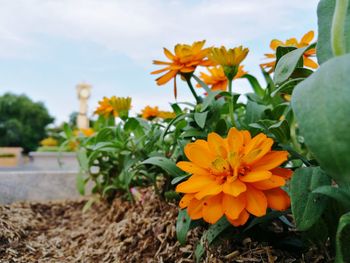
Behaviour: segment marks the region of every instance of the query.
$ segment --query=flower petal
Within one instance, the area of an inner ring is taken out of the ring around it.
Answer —
[[[177,168],[178,167],[182,170],[188,173],[193,174],[197,174],[206,175],[210,176],[210,174],[206,169],[202,168],[191,162],[185,161],[181,161],[176,164]]]
[[[207,196],[211,196],[216,195],[222,192],[222,185],[220,185],[215,182],[212,184],[210,184],[205,187],[204,187],[194,196],[199,200]]]
[[[244,141],[243,133],[239,131],[235,128],[231,128],[229,131],[227,138],[229,148],[229,152],[231,152],[238,153],[241,149],[243,145]]]
[[[293,174],[293,171],[291,170],[290,169],[277,167],[277,168],[272,169],[271,171],[273,175],[277,175],[284,178],[285,179],[290,179]]]
[[[187,157],[190,161],[194,163],[198,166],[204,168],[209,168],[212,162],[215,158],[215,157],[209,150],[202,146],[197,143],[190,143],[186,145],[184,150]]]
[[[268,171],[252,171],[247,174],[239,177],[239,179],[243,182],[244,182],[250,183],[257,182],[269,179],[272,175],[272,173]]]
[[[185,194],[181,199],[179,203],[179,206],[181,209],[186,208],[194,197],[194,194]]]
[[[314,31],[310,30],[312,31],[307,32],[302,38],[300,42],[303,43],[307,44],[307,45],[313,40],[314,36]]]
[[[232,219],[238,219],[239,216],[245,207],[246,205],[246,198],[244,194],[239,195],[238,197],[234,197],[230,195],[224,194],[222,202],[223,210],[226,216],[230,217]]]
[[[202,209],[203,211],[203,202],[202,200],[198,200],[194,198],[190,201],[190,202],[188,206],[187,211],[189,215],[192,220],[196,220],[202,218],[203,216]]]
[[[211,224],[215,224],[223,215],[222,200],[222,195],[215,195],[217,196],[210,197],[206,199],[203,203],[203,211],[202,209],[203,215],[203,219],[207,222]]]
[[[259,160],[253,163],[253,169],[257,171],[264,170],[270,170],[280,165],[288,159],[288,152],[286,151],[272,151],[268,153]]]
[[[223,192],[226,194],[231,195],[236,197],[240,195],[242,193],[246,191],[246,185],[239,180],[234,180],[236,181],[230,182],[226,181],[223,186]]]
[[[247,185],[246,198],[247,202],[246,209],[249,213],[254,215],[258,217],[262,216],[266,214],[267,204],[267,200],[265,194],[261,191],[251,186]]]
[[[217,155],[221,157],[226,158],[227,156],[227,150],[226,143],[223,138],[216,133],[214,132],[208,134],[208,144],[211,151],[212,152]]]
[[[210,177],[203,175],[192,175],[188,180],[177,185],[176,190],[177,192],[188,193],[195,193],[201,190],[202,188],[207,186],[208,185],[215,183]]]
[[[167,83],[169,81],[174,77],[176,76],[177,72],[178,71],[172,70],[168,72],[160,77],[156,79],[158,85],[163,85]]]
[[[237,227],[243,225],[248,221],[249,217],[249,213],[244,209],[239,216],[238,219],[232,219],[227,216],[226,217],[229,222],[233,225]]]
[[[286,182],[284,178],[281,177],[276,175],[272,175],[269,179],[253,183],[253,186],[258,189],[263,190],[267,190],[279,187],[284,186]]]
[[[304,57],[303,62],[304,62],[304,66],[314,69],[317,69],[318,68],[318,64],[314,61],[311,59],[307,57]]]
[[[268,206],[272,209],[282,211],[288,209],[290,206],[290,198],[287,193],[283,190],[279,188],[275,188],[277,189],[272,189],[264,192],[266,196],[268,204]]]

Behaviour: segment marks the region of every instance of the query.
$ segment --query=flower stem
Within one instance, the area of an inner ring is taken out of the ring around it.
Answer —
[[[237,127],[236,126],[234,115],[234,98],[232,92],[232,79],[230,80],[228,80],[229,92],[231,96],[229,100],[229,113],[233,127]]]
[[[193,86],[191,82],[191,80],[192,74],[183,74],[183,76],[184,76],[189,87],[191,92],[193,95],[195,99],[197,104],[201,103],[201,101],[199,97],[195,91]]]
[[[346,53],[345,42],[344,29],[345,25],[345,21],[348,8],[348,1],[350,0],[336,0],[336,3],[333,18],[331,32],[331,42],[333,54],[336,56],[340,56]]]

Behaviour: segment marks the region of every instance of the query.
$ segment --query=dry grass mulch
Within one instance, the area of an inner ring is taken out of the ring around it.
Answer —
[[[181,246],[176,239],[175,226],[177,214],[177,205],[162,201],[146,189],[144,196],[144,201],[136,204],[118,198],[110,205],[99,203],[83,214],[82,209],[87,200],[69,201],[70,200],[42,203],[18,203],[0,207],[0,262],[121,262],[134,263],[153,262],[194,262],[194,249],[203,232],[202,228],[198,227],[190,231],[187,245]],[[290,253],[276,249],[266,244],[254,241],[247,237],[242,241],[234,243],[230,242],[223,242],[208,249],[206,255],[201,262],[213,263],[218,262],[328,262],[326,254],[315,250],[308,251],[304,254],[294,255]]]

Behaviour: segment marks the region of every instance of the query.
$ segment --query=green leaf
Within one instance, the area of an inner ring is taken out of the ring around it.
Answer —
[[[77,157],[81,170],[86,173],[89,172],[89,160],[87,154],[86,149],[82,148],[81,147],[77,153]]]
[[[302,60],[302,55],[303,57],[304,52],[311,48],[314,48],[315,44],[303,48],[299,48],[292,51],[283,56],[279,61],[276,66],[274,76],[274,80],[275,84],[280,84],[287,80],[291,75],[294,71],[296,67],[300,66],[300,60]]]
[[[247,227],[244,228],[244,231],[246,231],[259,224],[265,223],[267,222],[271,222],[272,219],[278,218],[289,213],[291,211],[272,211],[268,213],[265,216],[261,217],[257,217],[252,220]]]
[[[277,65],[279,61],[283,56],[292,51],[298,48],[291,46],[278,46],[276,50],[276,64],[274,65]]]
[[[267,106],[259,104],[253,101],[249,100],[248,100],[246,108],[246,112],[245,119],[247,124],[250,124],[259,121],[262,117],[264,113],[264,112],[267,108]]]
[[[219,134],[220,135],[226,135],[228,127],[227,122],[226,123],[225,119],[220,119],[217,123],[215,128],[215,132]]]
[[[350,245],[350,212],[346,213],[346,214],[342,215],[339,221],[338,227],[336,235],[336,255],[335,262],[338,263],[350,262],[350,249],[349,251]]]
[[[259,83],[257,79],[253,76],[249,74],[245,74],[242,78],[246,78],[249,82],[252,88],[257,95],[262,98],[263,97],[265,92],[264,90]]]
[[[85,181],[83,175],[84,174],[80,171],[77,175],[76,180],[76,187],[80,195],[84,195],[85,193]]]
[[[173,176],[174,177],[181,176],[185,173],[180,169],[178,168],[174,162],[167,158],[163,157],[152,157],[143,161],[142,164],[151,164],[159,167],[166,171],[169,175]]]
[[[205,251],[205,246],[206,242],[209,245],[225,230],[231,225],[227,220],[225,216],[223,216],[218,222],[210,226],[207,231],[203,234],[199,243],[196,248],[195,252],[196,262],[198,263],[203,255]]]
[[[173,185],[177,184],[182,181],[183,181],[191,176],[192,175],[187,174],[186,175],[178,176],[172,179],[171,184]]]
[[[309,229],[313,224],[317,222],[326,207],[327,203],[327,198],[321,195],[316,194],[311,191],[321,186],[325,185],[329,185],[331,182],[328,176],[318,167],[309,167],[307,168],[300,168],[295,171],[292,177],[290,187],[291,205],[297,228],[302,231]]]
[[[125,124],[124,127],[125,130],[128,131],[133,131],[139,127],[140,125],[139,121],[137,119],[133,118],[128,118],[128,119]]]
[[[176,115],[182,114],[183,112],[179,105],[177,103],[174,103],[170,104],[172,108]]]
[[[207,84],[206,84],[199,78],[193,74],[192,76],[197,82],[206,92],[207,93],[209,94],[213,92],[212,91],[208,86]]]
[[[191,221],[186,209],[180,209],[178,214],[176,226],[176,231],[177,239],[181,245],[185,245],[186,241],[187,234],[190,227]]]
[[[325,195],[326,196],[334,199],[340,203],[346,208],[350,209],[350,192],[346,191],[346,190],[339,187],[336,187],[328,185],[329,186],[323,186],[316,188],[313,192],[313,193]]]
[[[208,94],[205,98],[202,104],[201,110],[202,112],[206,110],[213,102],[220,93],[222,93],[222,90],[221,92],[219,91],[216,91],[212,92],[208,93]]]
[[[276,138],[279,142],[283,143],[287,143],[289,141],[290,137],[290,127],[287,121],[285,120],[284,120],[272,125],[267,129],[276,137]]]
[[[333,53],[331,45],[331,30],[333,17],[335,6],[335,0],[321,0],[318,5],[317,11],[318,21],[318,32],[317,55],[318,63],[322,64],[329,59],[333,57]],[[350,52],[350,5],[348,5],[347,16],[344,29],[345,29],[345,34],[346,42],[345,44],[347,52]]]
[[[350,124],[350,109],[349,105],[350,99],[350,94],[349,90],[350,82],[350,54],[333,58],[324,63],[317,71],[304,81],[297,85],[293,93],[292,100],[292,107],[295,113],[301,133],[305,139],[305,143],[308,147],[327,174],[333,177],[338,184],[350,186],[350,134],[349,130]]]
[[[194,115],[194,119],[196,123],[197,123],[200,128],[204,128],[208,113],[208,111],[204,111],[206,112],[195,112]]]

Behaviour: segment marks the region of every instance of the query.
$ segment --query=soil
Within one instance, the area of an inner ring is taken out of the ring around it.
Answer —
[[[83,213],[83,209],[86,199],[68,201],[70,200],[41,203],[26,202],[3,206],[0,206],[0,262],[115,262],[139,263],[147,262],[194,262],[194,251],[203,231],[203,226],[198,226],[189,232],[186,246],[181,246],[176,238],[175,224],[178,210],[176,204],[165,202],[153,195],[153,191],[145,190],[142,201],[133,204],[118,197],[111,205],[102,202],[96,203],[88,210]],[[295,254],[277,249],[266,243],[254,241],[251,237],[242,240],[229,242],[219,242],[208,249],[200,262],[214,263],[219,262],[315,262],[329,262],[327,253],[313,249],[301,254]]]

